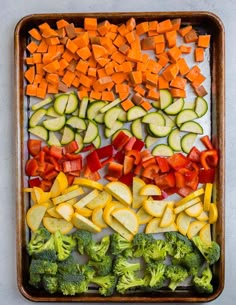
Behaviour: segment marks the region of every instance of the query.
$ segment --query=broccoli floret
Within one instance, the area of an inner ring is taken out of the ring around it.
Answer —
[[[88,284],[84,276],[78,272],[77,274],[70,274],[64,273],[66,274],[59,275],[58,279],[59,287],[59,291],[61,291],[63,295],[74,295],[78,293],[82,293],[87,291],[88,289]]]
[[[27,246],[27,250],[29,254],[29,255],[33,255],[35,252],[39,251],[42,246],[49,240],[51,236],[50,232],[45,229],[47,228],[41,227],[38,229],[33,233],[31,238]]]
[[[79,271],[85,278],[87,282],[90,282],[93,277],[94,277],[96,272],[93,267],[92,267],[87,264],[80,265],[78,264],[77,266]]]
[[[108,236],[104,236],[100,242],[97,242],[93,240],[86,246],[85,250],[90,259],[94,261],[101,261],[102,259],[106,254],[109,248],[110,244],[110,237]]]
[[[42,281],[41,274],[30,272],[29,275],[29,284],[36,288],[37,288],[37,289],[42,287]]]
[[[181,260],[181,265],[182,265],[188,269],[189,273],[190,274],[194,276],[197,275],[202,266],[204,262],[203,256],[200,253],[197,249],[194,249],[194,251],[185,255]]]
[[[145,282],[145,286],[148,286],[157,289],[162,287],[166,278],[165,276],[165,272],[166,266],[163,262],[151,262],[146,265],[145,273],[144,278]]]
[[[77,244],[78,251],[80,254],[84,254],[85,247],[92,241],[92,233],[84,230],[76,230],[72,235],[75,240],[76,240]]]
[[[185,236],[179,233],[179,232],[174,231],[172,232],[165,232],[165,238],[169,243],[176,244],[177,241],[181,240],[187,244],[189,244],[190,247],[192,244],[191,240],[190,240]]]
[[[113,260],[111,256],[107,255],[105,255],[102,259],[101,261],[94,261],[90,260],[88,263],[88,266],[94,267],[96,270],[97,275],[99,275],[103,276],[107,275],[111,272],[113,263]]]
[[[117,255],[121,254],[125,256],[126,257],[131,257],[132,255],[132,243],[119,234],[117,233],[113,233],[111,236],[111,243],[110,248],[111,252],[113,255]]]
[[[42,284],[44,289],[51,294],[52,294],[58,291],[58,278],[55,276],[48,275],[44,275],[42,279]]]
[[[72,274],[76,274],[78,271],[78,265],[75,260],[73,256],[71,254],[67,259],[58,262],[58,273],[61,274],[66,274],[64,273]]]
[[[112,295],[114,291],[116,286],[117,280],[116,276],[112,274],[110,274],[105,276],[101,276],[93,277],[91,280],[91,282],[98,285],[99,287],[99,293],[104,296],[108,296]]]
[[[138,276],[134,273],[136,272],[128,272],[126,273],[125,273],[119,277],[118,282],[116,286],[117,291],[122,294],[126,293],[128,289],[139,287],[144,285],[145,284],[144,279],[137,277]]]
[[[194,286],[196,290],[200,293],[205,293],[209,294],[213,292],[213,287],[211,283],[212,277],[212,272],[209,266],[206,266],[202,272],[201,276],[200,277],[196,276],[194,276],[193,281]]]
[[[214,264],[215,262],[219,260],[220,256],[220,247],[218,243],[214,241],[211,241],[211,243],[209,245],[204,243],[199,236],[194,236],[192,239],[195,245],[201,253],[206,260],[210,265]]]
[[[133,256],[135,257],[139,257],[143,256],[145,252],[147,247],[155,241],[154,237],[150,234],[141,233],[137,233],[134,237],[132,242],[133,246]]]
[[[161,240],[156,240],[147,246],[143,254],[143,259],[144,257],[145,262],[150,263],[148,262],[159,260],[164,260],[168,254],[169,249],[169,245],[163,240],[159,239]]]
[[[132,263],[127,261],[127,259],[122,256],[117,256],[114,262],[113,268],[113,272],[118,276],[123,275],[124,273],[137,271],[140,270],[140,262]]]
[[[73,249],[75,248],[76,244],[75,240],[73,239],[72,235],[63,235],[60,231],[56,231],[54,235],[55,239],[55,246],[57,253],[58,260],[60,261],[64,260],[69,257]]]
[[[41,248],[40,247],[38,251],[36,251],[32,254],[33,258],[38,259],[46,260],[54,262],[58,261],[57,260],[57,255],[55,247],[54,239],[54,235],[51,235],[50,239],[43,244]]]
[[[177,240],[176,244],[175,245],[175,249],[173,255],[173,256],[176,260],[180,260],[187,254],[191,253],[193,250],[192,244],[190,243],[191,244],[184,242],[186,241],[181,240]]]
[[[166,268],[166,273],[165,271],[166,276],[170,281],[168,285],[168,286],[172,291],[176,291],[175,290],[179,284],[181,284],[188,276],[188,271],[183,267],[179,265],[168,265]]]
[[[45,274],[51,275],[55,275],[57,273],[58,267],[57,263],[49,261],[36,259],[32,259],[30,265],[29,269],[30,273]]]

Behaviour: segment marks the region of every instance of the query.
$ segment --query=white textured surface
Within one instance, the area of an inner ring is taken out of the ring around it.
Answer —
[[[29,304],[30,302],[22,297],[17,288],[16,279],[15,230],[15,171],[14,132],[14,86],[13,41],[14,29],[17,22],[26,15],[36,13],[65,12],[80,12],[143,11],[210,11],[218,15],[225,25],[226,39],[226,193],[226,273],[225,288],[222,294],[211,304],[234,305],[236,297],[235,283],[236,279],[236,263],[235,259],[236,245],[236,155],[234,151],[236,143],[235,121],[236,113],[235,90],[236,68],[236,58],[235,54],[236,44],[235,34],[236,24],[235,16],[236,12],[236,2],[232,0],[225,1],[219,0],[200,0],[196,1],[188,0],[109,0],[70,0],[66,1],[60,0],[42,0],[38,1],[18,0],[1,0],[0,19],[0,35],[1,39],[0,56],[0,137],[1,141],[0,148],[0,185],[1,201],[0,224],[0,304],[15,305]]]

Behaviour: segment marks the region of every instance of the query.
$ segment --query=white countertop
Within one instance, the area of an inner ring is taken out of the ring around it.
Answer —
[[[15,178],[14,115],[14,55],[13,43],[14,29],[17,22],[26,15],[37,13],[68,12],[97,12],[128,11],[211,11],[220,17],[224,24],[226,35],[226,140],[226,182],[225,186],[226,200],[226,269],[225,288],[223,292],[212,304],[234,305],[236,297],[235,285],[236,281],[236,262],[235,257],[236,245],[236,154],[234,150],[236,146],[235,120],[236,116],[236,93],[235,89],[236,71],[236,18],[236,0],[200,0],[196,1],[188,0],[92,0],[42,0],[38,1],[18,0],[1,0],[0,19],[0,35],[2,39],[0,45],[0,135],[1,142],[0,147],[0,191],[1,195],[0,224],[0,303],[7,305],[22,305],[31,303],[19,293],[16,282],[15,225],[16,221],[15,204]]]

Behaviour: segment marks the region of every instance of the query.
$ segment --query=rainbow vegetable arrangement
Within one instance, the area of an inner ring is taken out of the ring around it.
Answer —
[[[34,39],[27,47],[31,55],[25,59],[30,68],[25,72],[25,77],[29,84],[26,87],[26,94],[44,99],[33,104],[29,122],[29,131],[32,136],[28,141],[27,145],[30,157],[26,164],[26,175],[30,176],[29,185],[24,191],[30,192],[33,203],[26,216],[27,224],[33,232],[37,232],[43,226],[52,234],[70,234],[76,229],[97,233],[108,227],[131,243],[140,231],[150,234],[178,231],[192,241],[197,236],[207,247],[212,244],[211,225],[217,221],[218,215],[217,203],[211,201],[216,168],[218,164],[218,153],[199,121],[208,112],[208,102],[203,98],[207,93],[202,84],[205,79],[198,65],[189,68],[183,56],[191,52],[193,46],[177,45],[177,35],[182,36],[185,42],[197,46],[194,51],[196,62],[204,61],[204,51],[209,45],[210,35],[198,35],[191,26],[181,27],[181,20],[168,20],[161,22],[145,22],[136,25],[134,18],[116,28],[107,21],[98,25],[95,18],[85,18],[84,29],[77,28],[63,20],[58,21],[56,31],[46,23],[39,26],[39,31],[34,28],[29,33]],[[190,104],[185,101],[187,93],[186,84],[190,84],[196,95],[195,101]],[[145,51],[155,52],[157,60],[153,60]],[[105,46],[109,41],[113,46],[112,52]],[[177,193],[177,200],[168,197]],[[47,92],[56,95],[48,97]]]

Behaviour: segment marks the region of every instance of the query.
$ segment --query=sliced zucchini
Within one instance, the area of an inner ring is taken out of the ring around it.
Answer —
[[[179,98],[167,107],[164,110],[166,114],[171,115],[175,115],[179,113],[182,109],[184,105],[184,100],[183,98]]]
[[[98,134],[94,141],[92,142],[95,147],[95,148],[99,148],[101,145],[101,136]]]
[[[189,133],[185,135],[184,135],[181,140],[181,145],[182,149],[185,153],[189,153],[194,144],[195,141],[197,137],[197,135],[193,133]]]
[[[76,116],[72,116],[66,121],[66,125],[68,125],[72,127],[73,128],[81,130],[86,130],[86,125],[85,120],[80,118]]]
[[[78,100],[77,96],[73,91],[71,94],[70,92],[67,103],[65,110],[65,113],[68,114],[70,114],[74,112],[78,107]]]
[[[56,146],[60,147],[61,145],[61,144],[57,136],[56,137],[56,133],[52,131],[49,131],[49,135],[47,143],[48,143],[48,145],[52,146]]]
[[[195,103],[193,102],[187,102],[185,101],[183,108],[184,109],[189,109],[194,110],[195,108]]]
[[[110,137],[119,130],[123,127],[123,123],[122,122],[117,120],[114,124],[111,129],[107,128],[106,127],[104,133],[106,138],[109,138]]]
[[[61,144],[64,145],[69,143],[73,141],[75,137],[75,133],[74,132],[70,127],[66,126],[65,126],[63,130],[63,132],[61,140]]]
[[[133,135],[138,139],[142,140],[143,136],[142,127],[142,123],[141,119],[137,119],[133,121],[131,125],[131,130]]]
[[[127,120],[127,112],[121,108],[120,107],[121,110],[118,117],[118,120],[122,122],[126,122]]]
[[[198,123],[194,121],[190,121],[183,123],[180,128],[181,131],[189,132],[197,134],[203,134],[204,131],[203,130],[202,126]]]
[[[47,98],[33,105],[32,105],[31,109],[34,111],[38,110],[38,109],[43,107],[49,104],[53,101],[53,99],[49,97],[50,98]]]
[[[47,116],[50,116],[55,118],[60,116],[60,114],[59,114],[55,111],[54,106],[52,106],[48,108],[47,111]]]
[[[206,101],[203,97],[197,97],[195,101],[195,111],[198,117],[202,117],[208,110],[208,105]]]
[[[106,127],[108,128],[112,128],[112,127],[117,120],[118,117],[120,113],[121,109],[120,107],[114,107],[105,112],[104,121]]]
[[[153,124],[155,124],[159,126],[164,126],[165,124],[165,120],[161,113],[155,112],[150,112],[152,113],[147,113],[142,119],[142,123]]]
[[[126,129],[119,129],[119,130],[115,132],[112,136],[112,141],[113,141],[117,134],[122,131],[127,135],[130,137],[132,137],[132,132],[131,134],[130,130]]]
[[[63,115],[57,118],[50,119],[43,121],[43,124],[45,128],[51,131],[57,131],[63,128],[65,124],[66,120],[65,116]]]
[[[36,127],[29,128],[28,131],[32,134],[36,136],[45,141],[49,140],[48,139],[48,131],[45,127],[41,126],[34,126]]]
[[[82,98],[80,105],[79,111],[79,115],[77,115],[81,118],[86,118],[86,114],[89,102],[89,101],[88,97],[83,97],[85,98]]]
[[[172,97],[170,92],[168,91],[170,90],[165,89],[161,89],[160,92],[160,107],[161,109],[165,109],[167,107],[172,103]]]
[[[102,109],[107,103],[104,101],[95,101],[91,103],[90,103],[87,109],[87,117],[90,121],[91,120],[95,119],[98,114],[100,113],[100,109]]]
[[[127,119],[128,121],[132,121],[139,118],[143,117],[147,113],[142,107],[138,106],[134,106],[128,110],[127,115]]]
[[[175,151],[181,151],[182,147],[181,146],[181,140],[182,134],[178,128],[174,128],[176,129],[173,129],[170,133],[168,137],[168,145]]]
[[[183,110],[177,115],[176,120],[176,124],[179,126],[184,123],[188,121],[190,121],[196,119],[198,117],[195,111],[194,111],[190,109],[185,109]]]
[[[149,128],[152,134],[157,137],[164,137],[166,136],[171,132],[172,128],[173,127],[167,126],[159,126],[155,124],[149,124]]]
[[[160,100],[152,102],[152,106],[157,109],[160,109]]]
[[[75,140],[77,143],[79,148],[76,150],[76,153],[80,152],[83,148],[84,146],[83,142],[83,138],[79,133],[75,133]]]
[[[34,127],[40,123],[43,117],[47,114],[47,110],[43,108],[39,108],[41,109],[36,110],[31,116],[29,120],[29,125],[30,127]]]
[[[157,156],[172,156],[173,154],[173,150],[168,145],[164,144],[159,144],[155,146],[152,151],[152,155]]]
[[[103,124],[104,123],[104,119],[105,115],[104,113],[99,113],[99,115],[98,113],[94,119],[95,122],[99,124]]]
[[[156,137],[152,137],[154,136],[147,135],[145,139],[145,146],[148,148],[155,144],[157,142],[158,138]]]
[[[84,138],[83,142],[86,144],[90,143],[94,141],[98,134],[98,127],[95,122],[91,121],[89,121],[88,125]]]
[[[66,110],[67,103],[69,96],[68,94],[61,94],[57,96],[54,102],[54,108],[57,113],[61,115],[63,115],[65,112],[65,108]]]
[[[175,122],[174,122],[173,118],[167,115],[161,110],[159,110],[158,113],[159,113],[164,117],[165,121],[165,126],[175,127],[173,126],[175,126]]]
[[[116,99],[112,102],[109,103],[102,108],[101,108],[100,112],[103,113],[107,112],[108,110],[116,106],[121,103],[121,99],[119,98]]]

